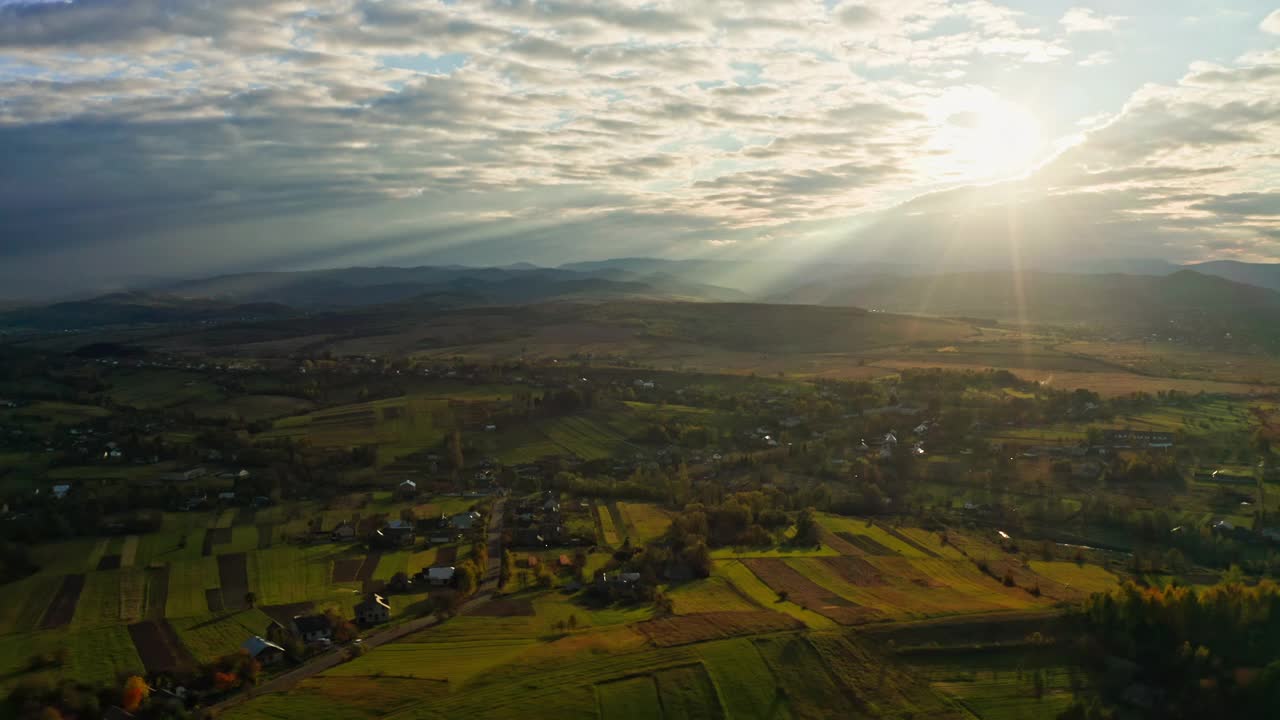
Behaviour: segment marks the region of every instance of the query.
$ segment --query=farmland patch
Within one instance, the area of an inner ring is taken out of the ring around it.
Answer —
[[[100,571],[105,570],[111,570],[118,569],[121,565],[121,555],[103,555],[99,560],[95,569]]]
[[[218,556],[218,566],[220,585],[222,592],[224,608],[239,609],[245,606],[245,597],[249,590],[249,586],[247,570],[247,558],[245,553],[232,553]]]
[[[655,646],[666,647],[688,644],[745,635],[803,629],[805,625],[794,618],[779,613],[766,610],[715,612],[684,616],[667,617],[636,624],[635,629],[644,634]]]
[[[125,538],[120,555],[121,559],[120,561],[121,567],[131,567],[135,565],[137,552],[140,540],[139,535],[129,535]]]
[[[155,673],[194,668],[196,663],[191,655],[185,648],[171,625],[165,620],[148,620],[128,626],[129,634],[140,657],[148,673]]]
[[[74,616],[80,595],[84,588],[86,579],[84,574],[74,574],[66,576],[45,613],[41,625],[41,629],[54,629],[69,625]]]
[[[257,531],[258,535],[257,546],[258,549],[265,549],[271,547],[273,542],[274,526],[269,524],[265,525],[257,525]]]
[[[169,578],[169,567],[165,565],[148,567],[146,571],[147,589],[147,597],[146,602],[148,619],[162,619],[165,613],[168,596]]]
[[[315,606],[314,602],[307,601],[295,603],[276,605],[261,606],[260,610],[271,619],[285,627],[289,627],[293,617],[313,613]]]
[[[492,600],[478,606],[475,610],[469,611],[467,615],[485,617],[532,617],[537,614],[531,601],[527,599],[506,599],[504,600]]]
[[[894,551],[882,545],[875,540],[865,535],[860,535],[848,532],[842,531],[835,533],[838,537],[864,553],[875,556],[888,556],[897,555]]]
[[[364,564],[364,558],[344,558],[333,561],[332,580],[335,583],[345,583],[356,582],[362,565]]]
[[[886,581],[876,566],[857,556],[842,556],[838,557],[821,558],[820,562],[826,565],[845,581],[858,586],[870,586],[885,585]]]
[[[669,720],[684,720],[705,719],[710,720],[724,716],[714,688],[706,671],[700,663],[660,671],[654,675],[657,686],[664,719]]]
[[[224,611],[225,607],[222,592],[220,588],[205,589],[207,609],[211,613],[220,613]]]
[[[840,597],[806,577],[779,559],[744,559],[742,563],[775,592],[786,593],[787,601],[824,616],[840,624],[847,625],[866,623],[881,614]]]
[[[656,684],[652,676],[645,675],[596,685],[600,716],[604,718],[634,718],[638,720],[663,716]]]

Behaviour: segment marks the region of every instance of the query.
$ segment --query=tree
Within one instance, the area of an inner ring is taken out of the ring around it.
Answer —
[[[796,522],[796,532],[793,540],[796,545],[811,547],[819,545],[819,527],[814,516],[814,508],[807,508],[798,514]]]
[[[145,680],[137,675],[131,675],[126,679],[122,693],[122,709],[131,713],[136,711],[149,696],[150,689]]]
[[[256,605],[256,599],[257,601],[256,593],[252,591],[247,591],[244,597],[244,601],[248,608],[254,608]]]

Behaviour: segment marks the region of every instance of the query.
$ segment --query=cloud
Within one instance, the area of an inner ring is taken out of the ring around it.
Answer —
[[[985,154],[952,139],[971,134],[1004,78],[1055,77],[1066,84],[1087,76],[1077,67],[1111,59],[1103,50],[1076,57],[1062,36],[1045,30],[1056,20],[988,1],[682,3],[675,0],[480,0],[452,3],[433,0],[79,0],[69,3],[0,5],[0,294],[61,291],[106,278],[155,273],[203,274],[247,269],[426,260],[470,262],[511,257],[552,263],[573,258],[771,247],[791,253],[874,223],[903,254],[928,245],[911,231],[946,237],[968,226],[949,217],[991,215],[972,227],[989,229],[1011,203],[1111,231],[1126,253],[1207,253],[1228,246],[1258,251],[1273,242],[1274,217],[1257,211],[1274,150],[1280,57],[1260,51],[1228,65],[1198,64],[1177,84],[1145,86],[1099,121],[1070,148],[1018,183],[956,188],[989,176],[970,161]],[[1114,24],[1117,19],[1072,11],[1063,26]],[[853,245],[870,253],[879,238],[859,235]],[[1188,241],[1172,250],[1153,243],[1162,236]]]
[[[1280,9],[1271,12],[1262,20],[1259,26],[1262,31],[1272,34],[1280,35]]]
[[[1105,16],[1096,14],[1093,10],[1088,8],[1073,7],[1068,9],[1059,22],[1068,33],[1107,32],[1114,31],[1125,18],[1121,16]]]

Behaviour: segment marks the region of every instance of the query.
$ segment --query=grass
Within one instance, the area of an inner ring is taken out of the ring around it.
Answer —
[[[511,661],[531,647],[535,640],[527,638],[494,637],[486,639],[423,641],[402,641],[382,646],[357,659],[334,668],[327,674],[338,677],[362,676],[367,677],[386,676],[441,680],[449,682],[451,688],[455,688],[494,667]],[[429,635],[416,637],[427,639]]]
[[[255,608],[227,613],[207,614],[197,617],[171,619],[170,622],[186,647],[199,662],[208,662],[237,651],[242,643],[252,635],[264,635],[270,620],[264,613]]]
[[[644,720],[663,716],[661,701],[658,696],[658,689],[652,676],[641,676],[597,685],[596,690],[599,701],[600,717],[607,718]]]
[[[1029,564],[1031,570],[1037,574],[1069,587],[1089,593],[1104,592],[1116,587],[1120,581],[1116,575],[1096,565],[1086,564],[1077,566],[1074,562],[1057,561],[1049,562],[1032,560]]]
[[[703,665],[698,664],[661,671],[654,676],[657,686],[663,717],[669,720],[689,720],[722,717],[721,707],[714,688]]]
[[[616,546],[620,543],[619,530],[615,525],[611,516],[611,513],[606,505],[599,503],[595,503],[594,507],[601,526],[602,541],[607,545],[612,546]]]
[[[696,651],[701,659],[727,717],[732,718],[760,719],[789,718],[785,700],[779,694],[776,680],[751,641],[746,638],[698,645]]]
[[[949,653],[934,655],[912,655],[909,660],[914,670],[936,689],[959,700],[965,708],[984,720],[1017,720],[1054,717],[1070,705],[1072,698],[1070,687],[1070,671],[1053,652],[1031,649],[993,649],[964,653]],[[1043,673],[1044,689],[1042,697],[1036,698],[1034,677],[1035,673]]]
[[[646,543],[665,534],[670,525],[671,517],[668,512],[652,504],[638,503],[618,502],[617,505],[633,543]]]
[[[729,611],[747,611],[759,609],[757,605],[738,591],[726,577],[714,577],[688,582],[671,587],[667,592],[674,604],[675,613],[682,615]]]
[[[907,543],[903,542],[875,524],[868,525],[865,520],[827,514],[823,513],[818,516],[819,523],[833,532],[843,532],[865,537],[904,557],[913,558],[922,558],[929,556]]]
[[[613,457],[625,448],[626,441],[605,426],[586,416],[570,416],[553,419],[540,424],[539,429],[554,443],[565,451],[585,460],[607,459]]]

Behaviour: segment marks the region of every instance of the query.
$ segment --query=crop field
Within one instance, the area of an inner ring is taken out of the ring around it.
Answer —
[[[613,546],[619,545],[621,541],[619,530],[616,526],[613,519],[612,513],[608,504],[596,502],[594,505],[595,512],[601,527],[601,539],[606,545]]]
[[[1088,564],[1078,565],[1072,562],[1031,560],[1029,564],[1031,570],[1037,574],[1068,587],[1076,589],[1089,594],[1111,590],[1120,583],[1120,579],[1112,573],[1097,565]]]
[[[746,596],[759,606],[787,614],[801,621],[809,628],[818,629],[835,628],[836,624],[830,619],[818,613],[801,607],[795,603],[779,601],[777,591],[771,588],[740,561],[718,561],[713,571],[715,576],[723,577]]]
[[[933,688],[956,699],[968,710],[983,720],[1031,720],[1055,716],[1070,705],[1072,698],[1070,687],[1071,671],[1050,652],[1022,649],[996,649],[962,653],[912,654],[905,657],[913,670],[930,683]]]
[[[271,431],[263,434],[264,438],[292,437],[304,438],[317,447],[354,447],[360,445],[377,446],[379,466],[389,465],[398,458],[434,448],[442,441],[448,429],[454,426],[453,414],[446,399],[421,395],[411,396],[329,408],[311,413],[276,420]]]
[[[611,718],[642,720],[662,716],[662,707],[654,677],[645,675],[595,685],[599,701],[600,717]]]
[[[669,588],[667,594],[673,602],[675,612],[680,615],[727,611],[743,611],[756,610],[759,606],[754,603],[725,578],[714,576],[703,580],[683,583]]]
[[[802,629],[803,624],[791,617],[775,612],[763,610],[729,612],[713,612],[695,615],[660,618],[639,624],[634,627],[646,636],[656,647],[667,647],[702,642],[739,636]]]
[[[330,674],[340,677],[363,676],[368,677],[381,675],[446,681],[453,687],[459,686],[489,669],[513,660],[530,647],[534,641],[526,638],[495,638],[452,641],[402,641],[384,646],[358,659],[335,668]]]
[[[880,613],[876,609],[864,607],[845,598],[814,582],[781,559],[748,559],[742,561],[745,566],[781,598],[784,594],[787,599],[780,604],[794,603],[804,609],[813,611],[842,625],[860,624],[874,620]]]
[[[539,430],[564,451],[585,460],[605,459],[613,456],[626,446],[626,441],[607,427],[585,416],[567,416],[541,423]]]
[[[183,644],[199,662],[209,662],[227,654],[235,652],[246,639],[253,635],[263,635],[270,621],[269,617],[259,609],[247,609],[229,613],[209,615],[199,617],[174,619],[169,621]]]
[[[201,373],[153,368],[146,370],[118,370],[109,376],[111,387],[108,393],[114,402],[140,409],[169,408],[187,404],[206,404],[223,401],[227,398],[220,388],[211,382]]]

